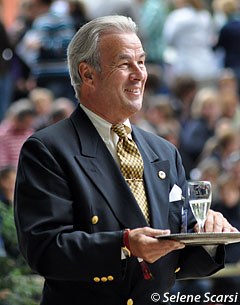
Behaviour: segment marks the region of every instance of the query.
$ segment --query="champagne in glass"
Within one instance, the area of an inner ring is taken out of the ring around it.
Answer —
[[[188,183],[188,198],[191,209],[194,216],[198,224],[199,228],[199,233],[204,231],[204,227],[207,216],[211,203],[212,194],[211,183],[208,181],[192,181]]]

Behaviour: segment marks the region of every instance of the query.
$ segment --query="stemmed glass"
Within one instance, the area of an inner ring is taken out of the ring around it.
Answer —
[[[212,190],[211,183],[208,181],[192,181],[188,182],[188,198],[191,209],[194,216],[198,224],[199,229],[198,233],[204,232],[204,227],[208,212],[211,204],[212,194]]]

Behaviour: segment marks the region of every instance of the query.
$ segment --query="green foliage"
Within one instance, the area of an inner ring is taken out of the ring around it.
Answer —
[[[2,221],[2,234],[4,241],[6,249],[7,255],[6,257],[0,257],[0,305],[39,305],[40,301],[42,288],[43,284],[43,279],[39,276],[32,273],[32,272],[20,254],[18,250],[18,246],[15,228],[13,213],[13,207],[9,207],[0,202],[0,214]]]
[[[5,278],[5,282],[7,287],[4,289],[8,288],[9,292],[6,297],[0,300],[0,305],[39,305],[42,286],[42,281],[40,277],[32,275],[25,275],[17,274],[16,270],[11,273]]]
[[[0,214],[2,222],[2,236],[4,240],[6,248],[8,249],[8,254],[12,256],[17,256],[19,255],[17,238],[15,226],[13,212],[13,206],[7,206],[1,202],[0,203]]]

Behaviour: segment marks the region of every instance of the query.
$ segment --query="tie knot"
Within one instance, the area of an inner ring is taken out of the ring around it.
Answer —
[[[113,124],[111,128],[119,137],[120,138],[126,138],[127,136],[127,132],[125,128],[124,124]]]

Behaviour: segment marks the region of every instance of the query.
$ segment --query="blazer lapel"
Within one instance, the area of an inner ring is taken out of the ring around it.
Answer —
[[[102,194],[113,213],[120,223],[123,228],[133,228],[145,226],[147,225],[146,221],[136,201],[122,175],[118,166],[99,135],[89,119],[82,109],[78,107],[71,117],[74,126],[79,137],[80,145],[80,154],[75,157],[78,163],[87,176],[92,180],[92,182]]]
[[[169,201],[169,197],[170,181],[169,177],[170,165],[168,160],[161,160],[159,157],[151,148],[137,128],[133,128],[133,136],[136,143],[141,153],[144,163],[144,180],[146,192],[149,204],[151,220],[151,226],[155,228],[164,229],[168,228]]]

